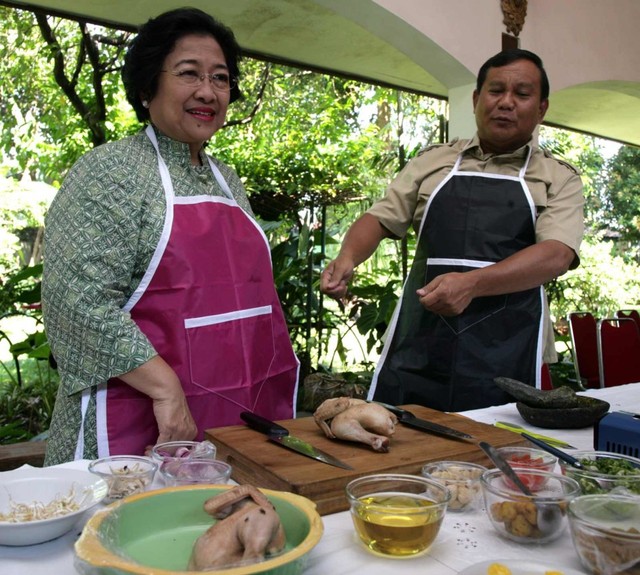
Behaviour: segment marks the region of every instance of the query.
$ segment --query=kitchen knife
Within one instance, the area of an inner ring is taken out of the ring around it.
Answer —
[[[449,427],[434,423],[418,418],[409,411],[401,408],[380,402],[376,402],[378,403],[396,415],[401,423],[424,431],[448,437],[463,440],[474,444],[484,451],[491,461],[506,475],[525,493],[532,494],[523,483],[507,462],[501,455],[494,446],[485,441],[481,441],[468,434]]]
[[[521,426],[516,424],[499,421],[496,421],[494,425],[499,428],[505,429],[520,434],[526,433],[531,436],[541,440],[553,446],[571,449],[576,449],[575,447],[562,440],[529,431]]]
[[[534,444],[537,445],[543,449],[575,467],[579,469],[584,469],[584,465],[579,460],[565,452],[533,435],[523,432],[522,436]]]
[[[375,401],[371,403],[377,403],[396,415],[400,422],[408,426],[432,433],[448,437],[477,443],[477,440],[472,436],[468,434],[449,427],[434,423],[417,417],[410,411],[388,404]]]
[[[316,448],[308,442],[290,435],[288,430],[276,423],[251,412],[245,411],[240,414],[241,418],[253,429],[267,435],[269,440],[296,452],[321,462],[348,470],[354,470],[352,467],[329,454]]]

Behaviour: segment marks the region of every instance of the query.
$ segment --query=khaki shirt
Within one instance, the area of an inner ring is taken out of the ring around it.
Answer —
[[[531,142],[513,152],[505,154],[487,154],[483,152],[476,134],[472,140],[457,140],[427,148],[409,162],[387,188],[385,196],[376,202],[367,212],[372,215],[398,239],[405,236],[410,226],[418,233],[426,205],[431,194],[452,169],[460,153],[465,152],[458,168],[462,171],[493,173],[504,175],[517,176],[531,147],[532,153],[525,177],[525,181],[536,207],[536,241],[557,240],[570,247],[577,254],[571,267],[575,268],[579,263],[579,250],[584,230],[582,182],[577,171],[570,165],[557,159]],[[548,306],[545,305],[546,341],[544,360],[548,362],[557,361],[554,345],[553,331],[550,324]]]

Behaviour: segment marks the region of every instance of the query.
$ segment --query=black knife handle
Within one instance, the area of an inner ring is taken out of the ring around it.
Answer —
[[[386,403],[373,400],[367,400],[368,403],[374,403],[379,405],[383,407],[392,413],[397,416],[400,421],[403,421],[415,417],[412,413],[399,407]]]
[[[280,437],[289,435],[289,431],[285,428],[272,421],[249,411],[241,412],[240,417],[253,429],[269,436]]]

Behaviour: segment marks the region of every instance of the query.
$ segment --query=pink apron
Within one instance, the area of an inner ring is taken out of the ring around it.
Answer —
[[[160,154],[154,130],[149,126],[146,131],[156,150],[167,203],[167,213],[163,233],[146,274],[125,308],[152,343],[158,353],[176,372],[181,382],[201,440],[205,429],[242,423],[238,414],[244,410],[254,411],[272,419],[294,418],[299,364],[291,345],[287,327],[274,284],[268,241],[258,224],[239,207],[217,167],[209,160],[214,175],[228,197],[203,196],[175,197],[168,170]],[[116,378],[98,389],[97,402],[98,455],[143,453],[146,446],[156,443],[158,431],[150,399]]]

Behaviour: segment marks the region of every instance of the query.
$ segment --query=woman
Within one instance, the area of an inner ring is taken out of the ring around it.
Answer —
[[[247,409],[276,420],[295,416],[298,368],[273,282],[268,242],[254,219],[241,181],[232,169],[204,153],[204,144],[223,126],[228,104],[238,99],[239,49],[232,32],[201,10],[178,8],[143,24],[127,54],[122,74],[127,97],[146,129],[134,136],[96,148],[80,159],[70,172],[50,208],[46,221],[43,307],[46,331],[62,378],[51,425],[45,464],[50,465],[78,458],[90,459],[111,454],[140,454],[156,442],[202,438],[206,428],[242,423],[238,413]]]

